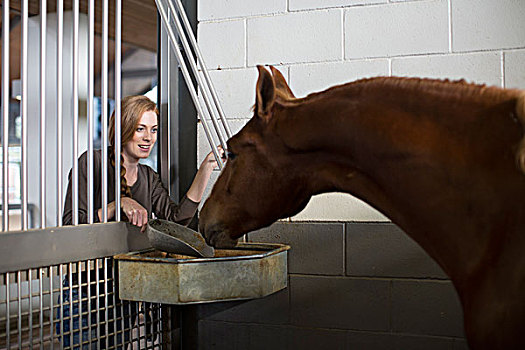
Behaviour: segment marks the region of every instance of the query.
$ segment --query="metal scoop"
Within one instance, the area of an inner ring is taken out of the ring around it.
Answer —
[[[207,245],[203,237],[198,232],[173,222],[159,219],[153,219],[148,222],[146,230],[146,233],[150,243],[154,248],[168,253],[186,255],[200,257],[214,257],[214,248]]]

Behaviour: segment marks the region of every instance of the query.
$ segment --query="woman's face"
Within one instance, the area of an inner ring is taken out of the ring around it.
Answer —
[[[157,122],[157,114],[153,111],[146,111],[141,117],[135,131],[133,138],[123,146],[123,153],[131,158],[138,159],[147,158],[151,152],[157,138],[157,131],[158,127]]]

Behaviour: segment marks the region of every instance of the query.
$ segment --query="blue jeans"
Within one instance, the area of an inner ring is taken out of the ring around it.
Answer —
[[[96,284],[90,285],[91,293],[91,300],[87,301],[88,295],[87,287],[83,286],[80,288],[82,296],[82,302],[80,302],[79,288],[77,286],[70,290],[69,285],[69,279],[67,275],[63,281],[63,290],[62,294],[59,298],[59,306],[62,301],[62,308],[58,308],[56,316],[59,321],[56,325],[56,333],[59,337],[63,347],[69,347],[73,345],[75,349],[80,349],[81,331],[82,328],[82,349],[106,349],[106,342],[111,347],[115,346],[115,333],[118,333],[116,339],[116,344],[122,344],[122,309],[124,316],[124,341],[128,342],[131,337],[131,327],[135,322],[136,317],[138,314],[138,303],[134,302],[122,301],[123,307],[117,306],[113,303],[113,296],[108,294],[113,292],[113,283],[107,283],[107,290],[105,294],[98,297],[99,305],[101,309],[105,308],[107,297],[108,313],[107,325],[109,336],[105,339],[106,331],[106,325],[102,324],[98,329],[98,336],[97,333],[97,323],[106,323],[106,314],[105,310],[97,310],[96,289]],[[104,284],[101,280],[98,287],[101,294],[104,294]],[[87,279],[87,273],[83,270],[82,275],[83,284]],[[90,271],[91,275],[91,281],[95,281],[95,271]],[[76,272],[72,277],[72,281],[78,281],[78,275]],[[109,268],[108,274],[108,278],[112,277],[112,268]],[[88,313],[88,301],[91,305],[91,314]],[[91,331],[89,328],[89,316],[91,316]],[[91,339],[91,347],[85,343]],[[72,322],[72,337],[69,333]],[[99,277],[104,275],[99,272]],[[115,300],[119,299],[115,294]],[[67,334],[62,334],[61,330]],[[63,315],[60,314],[63,309]]]

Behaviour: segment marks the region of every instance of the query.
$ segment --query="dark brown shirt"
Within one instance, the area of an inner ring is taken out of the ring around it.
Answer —
[[[152,219],[152,213],[158,218],[173,221],[185,225],[189,224],[196,212],[199,204],[193,201],[184,196],[179,205],[175,204],[170,198],[167,191],[162,184],[158,174],[147,165],[139,164],[138,167],[137,180],[131,187],[132,198],[145,208]],[[79,196],[78,200],[79,214],[79,224],[89,223],[87,212],[88,203],[87,200],[87,164],[88,156],[86,151],[79,159]],[[93,222],[99,222],[97,210],[102,207],[101,164],[101,150],[93,151],[94,157],[93,184],[94,202]],[[72,173],[70,170],[69,181],[64,207],[63,220],[63,224],[68,225],[72,224]],[[115,197],[115,175],[114,167],[110,164],[108,159],[108,184],[107,189],[108,203],[114,201]],[[121,211],[121,220],[127,221],[126,215]]]

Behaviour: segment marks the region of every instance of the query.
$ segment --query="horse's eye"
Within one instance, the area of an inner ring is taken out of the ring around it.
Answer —
[[[228,151],[227,153],[227,157],[229,160],[233,160],[235,159],[237,155],[235,153],[231,152]]]

